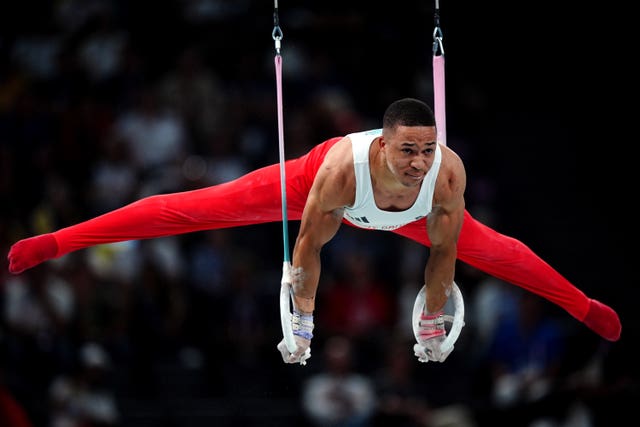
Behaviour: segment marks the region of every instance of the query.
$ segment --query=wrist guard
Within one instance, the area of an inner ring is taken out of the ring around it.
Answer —
[[[441,336],[446,335],[444,312],[442,311],[437,312],[437,313],[430,315],[423,313],[421,314],[419,324],[419,331],[418,333],[420,340],[426,340]]]
[[[299,336],[305,339],[310,340],[314,337],[312,332],[314,328],[313,318],[313,314],[302,314],[298,311],[294,309],[292,315],[292,327],[293,335]]]

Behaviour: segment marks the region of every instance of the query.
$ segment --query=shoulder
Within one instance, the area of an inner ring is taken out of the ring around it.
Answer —
[[[355,197],[355,176],[353,162],[353,155],[352,146],[350,138],[347,135],[331,147],[327,153],[318,171],[313,184],[312,192],[320,198],[322,204],[332,208],[340,207],[352,204]]]
[[[463,197],[464,192],[466,188],[466,172],[464,164],[458,154],[448,147],[444,145],[440,145],[442,156],[441,163],[436,184],[436,189],[435,198],[438,204],[444,204],[448,202],[453,202],[460,201]]]
[[[341,139],[330,148],[326,155],[322,164],[322,168],[328,168],[339,171],[352,168],[353,164],[353,151],[350,137],[347,135]]]
[[[462,160],[457,153],[447,146],[440,144],[441,151],[442,155],[441,166],[441,170],[449,171],[451,173],[466,174],[464,164]]]

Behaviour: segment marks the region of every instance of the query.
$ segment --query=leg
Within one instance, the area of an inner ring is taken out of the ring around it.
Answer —
[[[21,240],[12,246],[8,255],[10,273],[17,274],[46,260],[91,246],[128,240],[148,239],[203,230],[234,227],[278,221],[282,220],[281,185],[279,164],[274,164],[249,173],[231,182],[192,191],[152,196],[86,221],[54,232]],[[340,138],[333,138],[317,146],[304,156],[286,162],[287,194],[287,212],[289,220],[299,220],[314,177],[326,153]]]
[[[62,256],[70,252],[91,246],[128,240],[146,239],[174,235],[208,229],[217,229],[278,221],[282,219],[282,213],[279,165],[275,164],[252,172],[231,182],[192,191],[151,196],[89,220],[53,232],[17,242],[9,252],[10,271],[17,274],[48,259]],[[300,196],[305,193],[291,185],[287,206],[289,219],[300,219],[304,201]],[[291,170],[292,181],[296,179],[296,174]]]
[[[608,340],[614,341],[619,338],[621,326],[617,315],[612,309],[588,297],[520,241],[499,233],[475,220],[469,213],[465,211],[465,218],[458,244],[458,259],[498,278],[521,287],[542,297],[560,306],[577,319]],[[395,231],[400,234],[425,245],[430,246],[424,222],[418,221]]]
[[[201,189],[184,192],[151,196],[84,222],[57,231],[52,233],[58,245],[58,256],[93,245],[128,240],[146,239],[186,233],[208,229],[216,229],[234,227],[277,221],[282,218],[280,195],[280,186],[278,165],[271,165],[243,176],[233,181]],[[291,204],[291,217],[299,216],[296,202]]]

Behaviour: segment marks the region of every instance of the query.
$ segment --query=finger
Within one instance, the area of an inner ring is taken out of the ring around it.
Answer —
[[[289,352],[283,339],[277,346],[277,348],[282,356],[283,362],[288,363],[295,363],[288,360],[293,356]]]
[[[306,360],[308,360],[311,356],[311,352],[310,348],[307,348],[303,355],[301,356],[300,360],[300,364],[302,365],[306,365]]]
[[[429,357],[427,355],[425,347],[419,344],[414,344],[414,354],[418,359],[421,362],[425,363],[429,361]]]
[[[296,363],[298,361],[302,361],[305,356],[307,352],[308,348],[304,349],[301,349],[299,346],[297,350],[297,351],[290,356],[295,359]]]
[[[288,363],[292,364],[299,363],[303,365],[307,364],[306,363],[305,361],[306,359],[305,357],[297,354],[291,354],[288,359]]]

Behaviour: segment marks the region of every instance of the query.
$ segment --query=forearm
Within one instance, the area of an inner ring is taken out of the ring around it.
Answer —
[[[426,307],[427,313],[435,313],[443,309],[448,299],[454,279],[455,272],[456,254],[455,248],[443,249],[436,249],[432,248],[425,269],[424,280],[426,289]]]
[[[315,299],[319,281],[321,267],[320,254],[320,250],[309,249],[305,243],[298,241],[295,246],[292,261],[292,286],[294,295],[293,298],[295,308],[302,313],[312,313],[315,308]]]
[[[323,247],[336,233],[340,226],[343,212],[340,208],[324,212],[312,203],[308,203],[303,214],[300,230],[293,251],[292,264],[292,284],[294,295],[293,299],[295,307],[301,312],[311,314],[315,308],[315,299],[321,271],[321,251]],[[315,197],[310,197],[311,201],[315,200]]]

